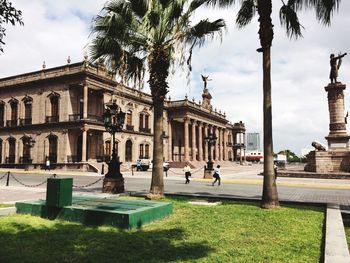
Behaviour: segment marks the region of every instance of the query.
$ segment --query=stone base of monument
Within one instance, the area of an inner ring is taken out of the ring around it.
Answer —
[[[212,179],[213,178],[214,170],[204,169],[204,179]]]
[[[95,226],[106,225],[127,229],[138,228],[145,224],[172,214],[172,204],[168,202],[160,202],[144,200],[130,200],[123,198],[98,198],[90,196],[73,196],[71,205],[62,207],[52,207],[47,205],[46,200],[40,200],[17,202],[16,207],[17,213],[22,214],[29,214],[34,216],[38,216],[52,220],[57,219],[71,221]]]
[[[338,150],[318,151],[311,151],[308,155],[307,160],[307,164],[304,170],[310,172],[321,173],[344,172],[350,172],[350,149],[336,149]]]
[[[145,224],[164,217],[172,213],[172,204],[168,202],[160,202],[144,200],[131,200],[123,198],[101,198],[89,196],[72,196],[72,192],[73,178],[49,178],[47,184],[47,191],[46,200],[39,200],[19,202],[15,203],[17,213],[22,214],[28,214],[53,220],[58,219],[77,222],[89,225],[108,225],[128,229],[140,227]],[[116,186],[117,180],[109,180],[105,182],[110,184],[111,189],[117,189],[120,185]]]
[[[123,193],[124,191],[124,179],[123,177],[120,177],[116,178],[104,178],[103,183],[102,193],[110,193],[114,194],[119,193]]]

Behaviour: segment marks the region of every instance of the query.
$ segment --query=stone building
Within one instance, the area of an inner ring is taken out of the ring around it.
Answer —
[[[102,115],[104,110],[104,104],[114,100],[126,114],[124,131],[116,134],[116,149],[121,161],[125,163],[135,162],[139,158],[152,158],[153,123],[152,100],[150,95],[135,89],[127,87],[115,81],[115,76],[106,70],[104,66],[100,64],[93,65],[86,61],[70,64],[70,60],[66,65],[48,69],[43,65],[42,70],[4,78],[0,80],[0,161],[2,167],[19,167],[30,166],[34,168],[40,168],[48,157],[53,165],[57,168],[65,169],[69,168],[89,170],[98,167],[98,163],[107,161],[112,152],[111,135],[105,131]],[[212,148],[214,160],[219,161],[232,161],[236,155],[234,145],[237,132],[234,127],[226,118],[225,114],[213,109],[210,103],[211,96],[206,89],[203,93],[203,103],[191,101],[187,99],[175,101],[166,100],[164,115],[164,159],[171,162],[205,162],[208,158],[208,148],[204,139],[208,132],[214,132],[218,138],[216,145]]]

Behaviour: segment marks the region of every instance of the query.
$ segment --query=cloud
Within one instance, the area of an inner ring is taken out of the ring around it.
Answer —
[[[327,96],[324,87],[329,83],[329,54],[349,51],[350,38],[345,25],[350,25],[350,2],[341,1],[339,12],[334,14],[331,27],[326,27],[316,22],[315,13],[311,10],[301,11],[300,20],[305,29],[303,33],[304,37],[298,40],[289,39],[279,24],[278,10],[282,2],[273,0],[273,20],[275,32],[272,49],[272,97],[274,148],[275,152],[287,148],[299,155],[302,148],[310,148],[311,141],[316,140],[325,143],[324,137],[328,135],[328,126],[329,122]],[[222,41],[210,41],[203,47],[194,51],[192,64],[193,70],[190,76],[191,82],[187,83],[186,74],[176,67],[174,76],[169,77],[170,95],[173,100],[183,99],[186,93],[190,99],[201,100],[203,85],[200,74],[209,75],[212,80],[208,86],[213,97],[212,102],[215,108],[225,112],[231,122],[244,121],[248,132],[260,132],[262,137],[262,121],[263,117],[262,106],[262,56],[254,50],[259,47],[257,16],[246,28],[238,30],[234,23],[237,8],[211,10],[206,8],[196,12],[195,21],[208,16],[212,20],[223,17],[228,25]],[[41,69],[42,61],[46,62],[47,68],[65,64],[69,54],[73,62],[81,61],[87,44],[92,17],[99,13],[105,2],[104,0],[57,0],[14,0],[12,4],[23,11],[24,26],[7,27],[5,53],[0,55],[0,78]],[[350,59],[347,55],[344,59],[340,72],[339,80],[350,85]],[[349,109],[349,91],[345,90],[345,108]]]

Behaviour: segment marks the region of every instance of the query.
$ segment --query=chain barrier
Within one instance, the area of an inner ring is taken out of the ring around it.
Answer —
[[[205,168],[203,167],[199,168],[198,169],[191,172],[191,174],[194,174],[198,172],[203,169]],[[185,173],[181,172],[183,173],[178,173],[171,170],[171,169],[167,170],[173,173],[173,174],[182,175]]]
[[[12,173],[9,173],[12,178],[18,183],[26,187],[38,187],[46,183],[47,183],[47,178],[45,179],[46,180],[38,184],[32,185],[26,184],[17,179]],[[54,175],[52,175],[48,178],[50,178],[54,177]]]
[[[6,172],[1,178],[0,176],[0,180],[4,179],[7,175],[9,173]]]
[[[93,185],[97,183],[103,179],[104,179],[105,176],[100,177],[98,180],[97,180],[91,183],[85,185],[79,186],[73,184],[73,188],[85,188]]]

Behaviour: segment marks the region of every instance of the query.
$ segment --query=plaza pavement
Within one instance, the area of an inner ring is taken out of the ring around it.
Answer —
[[[279,193],[279,200],[282,201],[308,203],[317,203],[328,204],[327,213],[324,262],[350,262],[349,252],[347,246],[339,206],[342,205],[343,210],[350,211],[350,180],[346,179],[329,179],[297,178],[279,177],[277,180],[277,186]],[[222,185],[219,187],[211,187],[211,180],[207,179],[203,179],[203,168],[193,169],[191,181],[189,185],[184,186],[184,174],[182,169],[170,169],[165,175],[165,192],[169,194],[177,194],[195,196],[203,196],[239,199],[250,199],[261,200],[261,193],[263,178],[260,174],[263,169],[262,165],[256,164],[243,166],[235,164],[222,167]],[[33,199],[41,199],[45,198],[46,192],[45,183],[39,187],[25,187],[12,179],[9,187],[5,187],[6,177],[5,175],[8,170],[0,170],[0,178],[3,177],[0,181],[0,203],[13,203],[17,201],[21,201]],[[49,176],[55,173],[59,176],[73,176],[77,185],[81,185],[90,183],[103,176],[97,173],[58,171],[32,171],[10,170],[10,172],[14,174],[23,181],[31,179],[31,184],[39,183]],[[143,172],[134,172],[126,169],[123,173],[126,183],[126,191],[143,194],[147,192],[149,188],[151,175],[151,171]],[[74,194],[80,194],[95,195],[101,197],[111,196],[110,195],[101,193],[101,182],[98,184],[86,189],[74,189]],[[0,209],[0,215],[4,215],[15,212],[15,207]],[[332,207],[334,203],[337,207]]]

